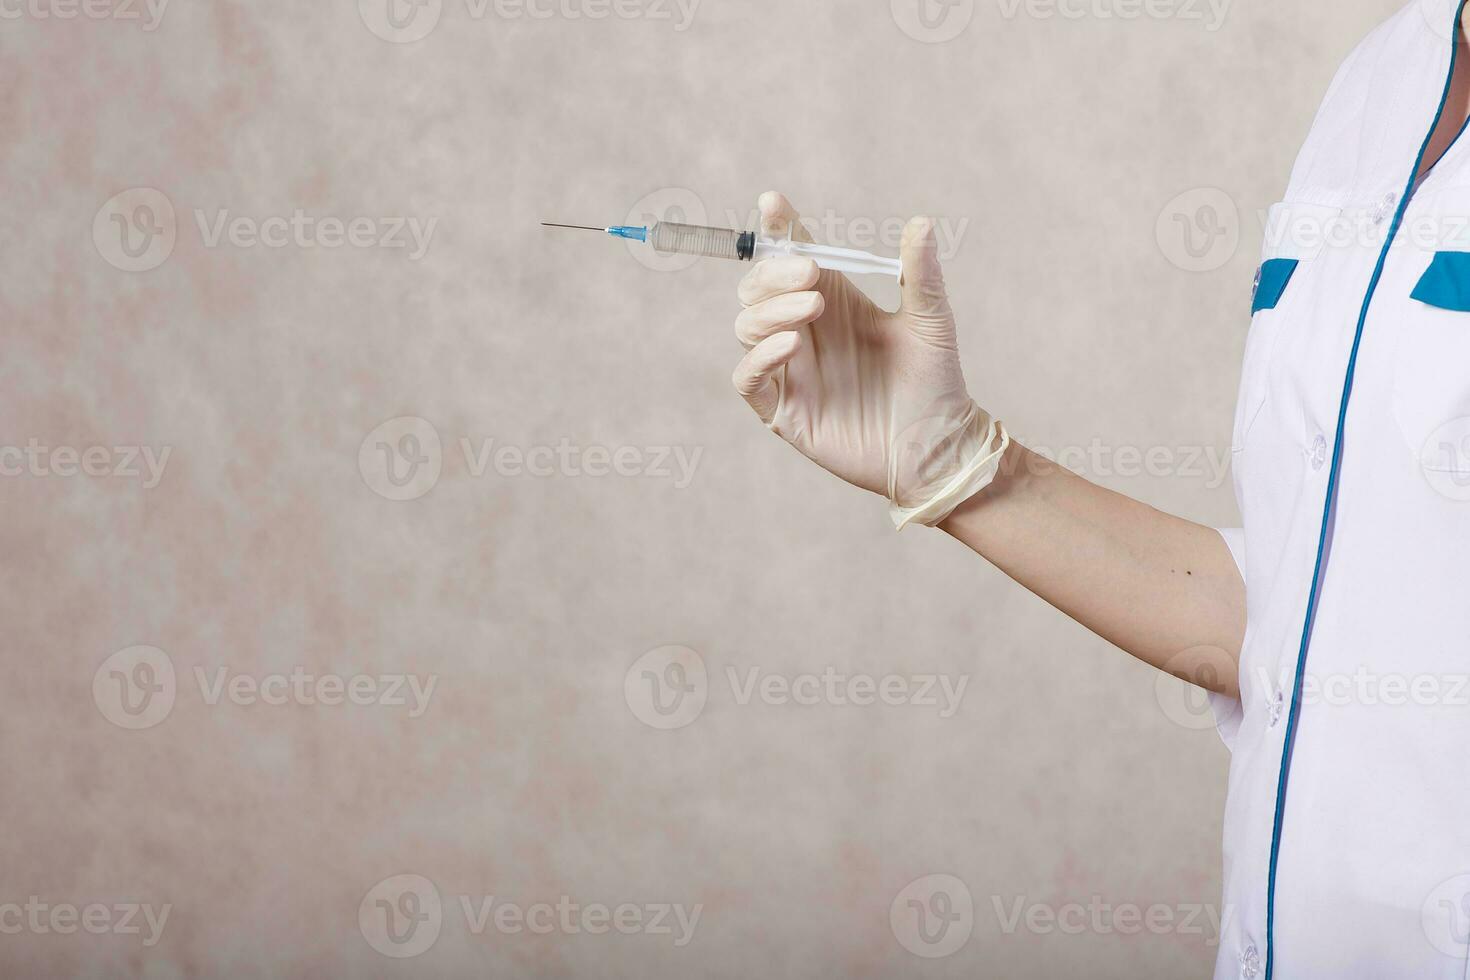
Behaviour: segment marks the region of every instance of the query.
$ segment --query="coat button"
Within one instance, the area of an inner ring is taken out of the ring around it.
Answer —
[[[1259,953],[1254,943],[1247,945],[1240,957],[1241,969],[1241,977],[1245,980],[1254,980],[1259,976],[1261,967]]]
[[[1310,458],[1313,470],[1320,470],[1326,462],[1327,456],[1327,442],[1325,436],[1319,433],[1315,438],[1310,449]]]
[[[1284,711],[1285,703],[1284,692],[1278,689],[1275,694],[1268,708],[1268,727],[1273,728],[1278,724]]]
[[[1381,203],[1372,208],[1369,214],[1374,224],[1381,224],[1392,212],[1398,201],[1397,193],[1391,192],[1386,195]]]

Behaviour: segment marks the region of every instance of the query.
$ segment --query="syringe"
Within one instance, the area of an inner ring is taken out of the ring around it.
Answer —
[[[856,274],[873,273],[899,278],[902,270],[900,260],[876,256],[864,251],[791,240],[789,229],[786,238],[776,239],[747,232],[669,222],[658,222],[651,227],[633,226],[596,227],[542,222],[542,226],[604,232],[612,236],[648,244],[658,253],[666,255],[682,254],[748,261],[756,261],[777,256],[796,256],[809,258],[821,269]]]

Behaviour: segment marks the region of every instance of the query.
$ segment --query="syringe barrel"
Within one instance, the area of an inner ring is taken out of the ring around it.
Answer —
[[[692,255],[737,260],[748,260],[753,257],[755,246],[755,237],[753,233],[670,222],[661,222],[654,225],[649,235],[649,243],[658,253]]]

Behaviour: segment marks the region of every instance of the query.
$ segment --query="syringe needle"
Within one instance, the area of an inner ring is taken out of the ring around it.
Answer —
[[[540,224],[545,227],[550,227],[583,230],[592,230],[602,232],[606,232],[608,228],[604,227],[585,226],[545,222],[544,221]]]

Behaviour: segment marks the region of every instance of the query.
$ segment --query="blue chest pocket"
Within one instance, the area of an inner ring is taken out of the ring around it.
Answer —
[[[1411,293],[1411,298],[1440,309],[1462,312],[1470,312],[1470,252],[1441,251],[1436,253],[1430,265]]]
[[[1299,264],[1298,259],[1276,258],[1265,261],[1258,271],[1254,289],[1251,315],[1261,311],[1275,309]]]

